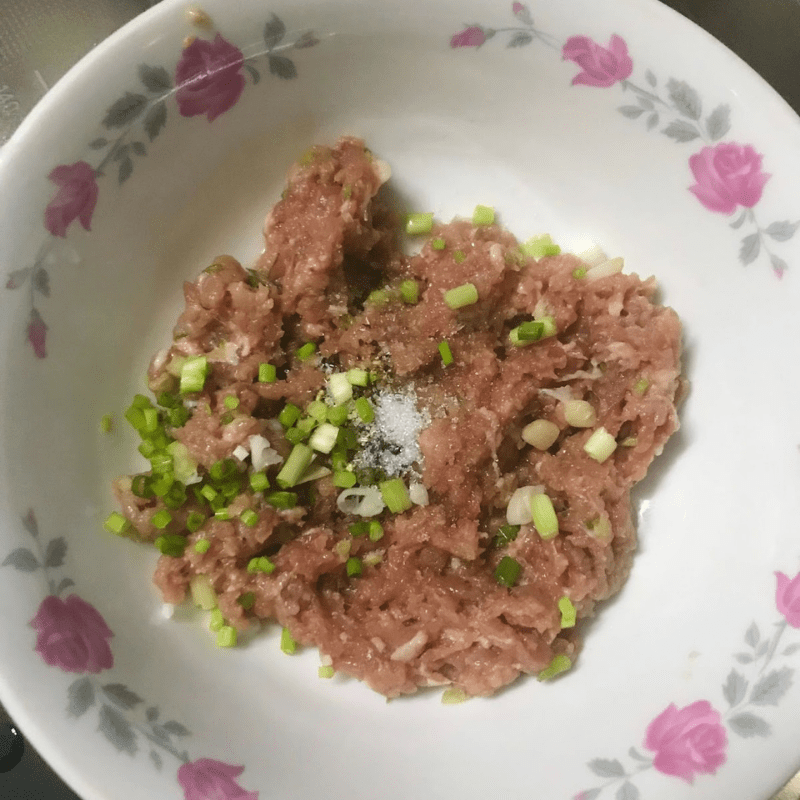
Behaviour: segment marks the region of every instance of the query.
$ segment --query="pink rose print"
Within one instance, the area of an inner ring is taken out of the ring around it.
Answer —
[[[258,792],[250,792],[243,789],[235,780],[244,770],[244,766],[234,766],[212,759],[202,758],[195,761],[184,764],[179,768],[177,777],[185,793],[185,800],[258,800]]]
[[[733,143],[720,143],[713,147],[706,147],[689,159],[689,165],[697,183],[689,189],[708,210],[731,215],[739,204],[746,208],[752,208],[761,198],[764,185],[771,176],[762,171],[762,156],[757,153],[752,146]]]
[[[96,674],[113,666],[113,656],[107,641],[113,634],[98,611],[75,594],[63,600],[54,595],[47,596],[42,602],[36,615],[30,622],[38,634],[35,649],[47,664],[58,667],[67,672]]]
[[[512,6],[512,11],[514,15],[518,16],[526,12],[526,7],[522,3],[516,2]]]
[[[34,350],[35,353],[38,358],[45,358],[47,354],[46,351],[46,338],[47,326],[38,311],[34,308],[31,312],[29,323],[27,329],[27,337]]]
[[[562,57],[575,63],[582,68],[581,72],[573,78],[572,85],[580,84],[605,88],[628,78],[633,71],[633,63],[629,56],[626,44],[622,38],[615,34],[611,38],[608,48],[603,47],[585,36],[575,36],[568,39],[562,50]]]
[[[454,35],[451,39],[450,44],[451,48],[468,47],[480,47],[486,40],[486,36],[482,28],[478,26],[471,26]]]
[[[790,580],[783,572],[776,572],[777,583],[776,602],[778,610],[784,617],[789,625],[795,628],[800,628],[800,573]]]
[[[54,236],[65,237],[68,226],[77,218],[85,230],[90,230],[92,216],[97,200],[98,188],[94,169],[83,160],[70,165],[58,165],[47,177],[60,188],[45,210],[45,227]]]
[[[680,777],[691,784],[696,774],[713,774],[726,760],[727,735],[719,714],[707,701],[698,701],[681,709],[672,704],[649,724],[646,732],[645,747],[656,752],[652,765],[663,774]]]
[[[245,79],[241,72],[244,61],[242,52],[218,34],[213,41],[196,39],[184,49],[176,70],[175,80],[179,87],[176,94],[180,115],[187,117],[206,114],[209,122],[232,108],[238,100],[245,86]]]

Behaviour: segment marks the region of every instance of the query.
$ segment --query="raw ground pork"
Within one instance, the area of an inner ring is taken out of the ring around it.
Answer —
[[[389,171],[357,140],[344,138],[332,148],[316,147],[291,169],[283,198],[265,219],[265,251],[255,270],[247,271],[231,257],[221,257],[184,290],[186,303],[169,350],[156,355],[150,370],[151,389],[177,394],[177,367],[182,357],[205,354],[211,367],[202,391],[181,397],[191,415],[184,425],[167,429],[197,463],[199,477],[241,445],[234,463],[247,474],[250,436],[263,435],[282,460],[292,449],[275,417],[288,401],[303,408],[320,395],[329,372],[364,366],[378,377],[366,396],[404,396],[426,421],[417,438],[421,459],[398,470],[406,485],[417,480],[426,486],[429,504],[379,516],[385,535],[378,541],[349,533],[348,526],[362,518],[340,511],[331,475],[293,488],[299,499],[294,509],[275,508],[247,486],[230,505],[231,520],[209,519],[191,534],[184,527],[189,512],[212,513],[191,493],[165,530],[157,530],[150,520],[165,504],[157,497],[137,497],[128,478],[116,482],[117,498],[140,538],[151,541],[166,533],[187,535],[184,555],[161,555],[154,580],[168,603],[183,602],[192,576],[208,575],[227,624],[243,629],[256,619],[276,619],[300,643],[318,647],[326,662],[390,697],[434,685],[455,685],[469,695],[489,695],[524,673],[536,675],[560,655],[573,659],[579,647],[578,627],[563,628],[558,599],[568,596],[580,620],[620,588],[629,571],[636,543],[629,492],[678,425],[675,404],[682,390],[680,321],[672,310],[653,303],[656,281],[622,273],[590,280],[572,275],[582,263],[572,254],[527,258],[512,235],[498,227],[461,221],[435,226],[417,256],[405,257],[397,247],[392,219],[376,196]],[[494,542],[514,490],[527,485],[542,486],[556,510],[560,534],[545,541],[529,523],[505,546]],[[508,341],[511,328],[544,312],[555,318],[558,334],[518,348]],[[521,431],[532,419],[552,420],[560,431],[554,444],[543,452],[525,443]],[[603,464],[586,455],[583,445],[600,425],[621,444]],[[589,400],[598,418],[592,428],[572,428],[564,418],[565,399]],[[443,301],[443,291],[467,283],[477,287],[479,302],[454,311]],[[493,573],[504,555],[522,565],[514,587],[500,586]],[[419,302],[405,303],[395,288],[408,278],[418,281]],[[276,568],[269,574],[246,569],[255,556],[267,556]],[[258,382],[259,363],[277,366],[276,382]],[[301,361],[295,351],[310,340],[318,346],[312,359]],[[362,575],[348,577],[345,564],[354,557],[362,560]],[[449,343],[454,362],[444,367],[438,344]],[[239,518],[243,509],[255,510],[259,520],[251,527]],[[364,299],[378,287],[388,288],[382,303]],[[211,541],[206,553],[193,548],[199,538]],[[266,468],[273,488],[280,463]],[[231,395],[240,402],[234,411],[224,404]],[[444,239],[445,249],[433,249],[432,239]],[[239,599],[249,594],[251,605],[246,611]]]

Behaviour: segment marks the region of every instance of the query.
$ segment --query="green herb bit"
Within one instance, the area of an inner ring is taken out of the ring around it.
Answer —
[[[287,489],[292,487],[296,484],[311,462],[314,454],[312,449],[306,445],[302,444],[295,444],[290,454],[276,477],[277,484],[283,489]]]
[[[282,426],[286,428],[292,427],[300,417],[302,413],[301,409],[293,403],[287,403],[286,405],[280,413],[278,419]]]
[[[179,557],[183,555],[186,545],[186,541],[185,537],[175,534],[165,534],[156,538],[154,544],[159,551],[164,555],[175,557]]]
[[[233,395],[227,395],[223,401],[224,405],[228,410],[232,411],[238,408],[240,403],[239,398]]]
[[[217,520],[224,521],[228,521],[231,519],[231,515],[230,510],[226,507],[224,507],[216,510],[214,515]]]
[[[262,492],[270,486],[268,476],[263,472],[257,472],[251,474],[249,477],[249,482],[251,489],[255,492]]]
[[[133,477],[131,484],[131,489],[134,495],[141,498],[149,498],[155,496],[151,486],[152,480],[150,476],[140,474]]]
[[[168,492],[164,495],[163,499],[168,508],[175,510],[181,508],[186,503],[187,497],[186,487],[180,481],[175,481],[171,486]]]
[[[384,534],[384,529],[380,522],[376,520],[371,520],[368,524],[368,536],[371,541],[376,542],[383,538]]]
[[[174,408],[169,409],[167,413],[167,417],[169,425],[174,428],[179,428],[184,426],[191,416],[191,412],[183,406],[179,406]]]
[[[343,186],[342,195],[344,200],[348,200],[352,197],[352,186],[348,184]]]
[[[349,525],[348,529],[350,533],[353,537],[358,537],[367,535],[369,532],[369,523],[366,521],[359,521]]]
[[[141,409],[153,408],[152,402],[147,396],[139,393],[135,394],[131,404],[133,408],[134,407]]]
[[[514,586],[518,579],[521,569],[520,563],[510,556],[504,556],[499,562],[495,571],[494,576],[498,584],[510,588]]]
[[[231,458],[225,458],[213,463],[209,469],[209,475],[212,480],[218,483],[230,479],[238,474],[238,468],[235,460]]]
[[[335,470],[333,474],[333,482],[334,486],[345,489],[353,487],[356,483],[356,477],[353,471],[347,470]]]
[[[636,383],[633,388],[634,394],[641,396],[645,394],[650,384],[649,380],[646,378],[640,378]]]
[[[522,526],[517,525],[505,524],[500,527],[494,541],[496,546],[501,547],[515,540]]]
[[[541,671],[537,676],[539,681],[549,680],[561,673],[570,669],[572,665],[571,659],[565,655],[562,654],[554,656],[548,667]]]
[[[165,509],[161,509],[152,516],[151,522],[156,529],[162,530],[167,527],[172,520],[171,514]]]
[[[362,387],[366,387],[369,383],[369,374],[366,370],[358,368],[352,368],[345,373],[349,382],[353,385]]]
[[[406,487],[401,478],[395,478],[381,482],[379,488],[384,502],[392,513],[401,513],[409,509],[412,504]]]
[[[620,442],[621,446],[630,448],[631,447],[636,447],[638,443],[638,438],[635,436],[627,437]]]
[[[430,243],[432,249],[434,250],[441,251],[445,249],[446,243],[445,239],[441,238],[433,238]]]
[[[178,407],[181,402],[178,397],[171,393],[163,390],[157,397],[157,403],[158,405],[168,409]]]
[[[346,563],[346,572],[348,577],[352,577],[361,576],[363,567],[361,559],[357,557],[349,557]]]
[[[205,574],[197,574],[191,578],[189,586],[191,595],[194,602],[197,606],[204,610],[211,610],[217,607],[217,597],[213,585],[209,576]]]
[[[316,344],[313,342],[307,342],[296,350],[296,356],[300,361],[305,362],[311,359],[316,352],[317,348]]]
[[[100,428],[103,433],[110,433],[113,429],[113,422],[114,422],[112,414],[105,414],[101,419],[100,424]]]
[[[408,235],[419,235],[429,233],[432,229],[434,216],[432,212],[417,212],[408,214],[405,230]]]
[[[557,331],[557,327],[554,316],[543,316],[539,321],[543,324],[544,328],[542,334],[542,338],[548,338],[556,335]]]
[[[477,226],[484,226],[493,224],[495,220],[495,212],[493,207],[482,205],[477,205],[474,210],[472,218],[473,224]]]
[[[355,402],[355,409],[360,419],[363,423],[368,424],[374,421],[375,415],[373,407],[369,400],[365,397],[360,397]]]
[[[466,283],[449,290],[444,293],[444,300],[446,304],[450,309],[455,310],[474,304],[478,301],[478,294],[477,287],[472,283]]]
[[[186,525],[187,530],[191,533],[198,531],[206,521],[206,516],[202,513],[197,511],[193,511],[187,516]],[[210,545],[210,541],[206,539],[199,539],[196,544],[195,547],[196,552],[203,553],[207,551]],[[201,545],[201,542],[207,543]]]
[[[258,524],[259,518],[258,514],[254,510],[250,509],[246,509],[241,512],[240,517],[241,521],[248,527],[254,527]]]
[[[380,306],[388,304],[391,299],[391,295],[386,289],[378,289],[371,292],[367,297],[365,302],[371,304]]]
[[[254,592],[247,592],[239,597],[237,600],[238,604],[245,610],[251,610],[254,606],[256,598]]]
[[[153,480],[150,485],[155,496],[163,498],[167,495],[174,482],[174,476],[170,473],[159,475],[159,476]]]
[[[346,373],[334,373],[329,376],[327,383],[328,390],[336,405],[348,402],[353,396],[353,385],[348,378]]]
[[[567,596],[562,596],[558,602],[558,609],[561,615],[561,627],[566,628],[575,627],[577,616],[576,608]]]
[[[131,527],[131,523],[123,515],[115,511],[110,513],[104,522],[104,528],[108,531],[117,535],[121,535]]]
[[[330,453],[336,443],[338,436],[338,428],[324,421],[314,432],[309,440],[309,444],[311,448],[325,454]]]
[[[297,649],[297,643],[293,638],[288,628],[283,628],[281,634],[280,647],[283,652],[288,655],[291,655],[295,653]]]
[[[269,504],[276,508],[283,510],[294,508],[297,503],[297,494],[293,492],[277,491],[266,495],[264,499]]]
[[[335,543],[332,549],[340,558],[345,559],[348,557],[352,546],[352,541],[348,539],[342,539]]]
[[[454,361],[451,349],[449,343],[444,339],[438,346],[439,352],[442,360],[443,366],[447,367]]]
[[[271,574],[275,570],[276,566],[270,559],[265,556],[255,557],[250,559],[247,566],[247,572],[250,574],[255,574],[259,572],[267,574]]]
[[[186,359],[181,367],[180,378],[180,393],[183,394],[198,392],[203,389],[209,370],[208,362],[206,356],[194,356]]]
[[[143,410],[140,408],[132,404],[125,412],[124,417],[137,432],[141,432],[145,424]]]
[[[557,255],[561,253],[561,248],[553,242],[549,234],[544,234],[540,236],[533,237],[526,242],[520,245],[520,250],[526,255],[538,259],[547,256]]]
[[[308,438],[308,434],[297,428],[291,428],[285,432],[285,438],[293,445],[299,444],[303,442]]]
[[[592,458],[600,463],[604,463],[609,458],[616,448],[617,444],[614,438],[604,427],[597,428],[585,443],[583,447],[584,451]]]
[[[228,425],[233,421],[234,417],[231,411],[227,411],[221,416],[220,421],[222,425]]]
[[[258,381],[264,383],[274,383],[277,379],[277,370],[275,366],[267,362],[259,363]]]
[[[530,504],[533,522],[540,537],[546,540],[553,538],[559,533],[559,526],[558,519],[551,500],[547,494],[539,493],[531,496]]]
[[[466,254],[462,250],[458,249],[458,250],[454,251],[453,255],[454,261],[458,264],[463,263],[466,259]]]
[[[326,679],[332,679],[335,675],[335,670],[333,666],[327,665],[323,665],[318,668],[318,674],[319,678]]]
[[[306,408],[306,414],[318,422],[324,422],[327,417],[327,405],[323,402],[319,400],[313,400]]]
[[[573,278],[577,279],[581,279],[585,277],[588,271],[586,267],[579,267],[574,269],[572,273]]]
[[[217,497],[218,493],[212,486],[206,484],[200,489],[199,493],[202,497],[210,503]]]
[[[200,554],[204,554],[209,550],[211,543],[209,539],[205,538],[201,538],[196,541],[194,545],[194,549],[196,553]],[[187,527],[188,529],[188,522]]]
[[[418,303],[419,297],[419,286],[416,280],[409,279],[401,282],[399,289],[402,300],[408,304],[414,304]]]
[[[355,450],[358,446],[358,440],[355,431],[349,428],[341,427],[339,433],[339,438],[336,446],[341,445],[347,450]]]
[[[441,697],[441,703],[447,705],[463,703],[469,699],[469,695],[460,687],[451,686],[444,690]]]
[[[216,642],[217,646],[222,648],[227,647],[234,647],[237,642],[237,632],[235,628],[231,626],[225,625],[217,632],[217,638]]]
[[[341,404],[327,408],[327,421],[338,429],[338,428],[346,423],[349,413],[348,408],[346,404]]]
[[[209,627],[212,632],[219,632],[225,625],[225,621],[222,612],[218,607],[211,610],[209,622]]]

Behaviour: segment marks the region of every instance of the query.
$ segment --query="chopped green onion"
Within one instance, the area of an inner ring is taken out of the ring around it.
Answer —
[[[369,400],[365,397],[360,397],[355,402],[355,408],[358,415],[362,422],[366,424],[373,422],[375,416],[373,407]]]
[[[247,592],[239,597],[237,600],[238,604],[245,610],[251,610],[255,603],[256,598],[254,592]]]
[[[206,484],[200,489],[199,493],[209,502],[211,502],[217,497],[218,493],[212,486]]]
[[[237,396],[229,395],[224,398],[223,402],[225,406],[229,410],[234,410],[238,408],[240,402]]]
[[[342,559],[346,559],[349,555],[352,546],[352,542],[348,539],[344,539],[337,542],[333,547],[334,552]]]
[[[226,521],[231,520],[231,515],[230,510],[226,507],[224,507],[216,510],[214,515],[217,520]]]
[[[383,561],[383,554],[379,551],[374,551],[372,552],[366,553],[363,559],[363,564],[370,567],[375,566]]]
[[[591,404],[584,400],[569,400],[564,405],[564,416],[567,423],[574,427],[592,427],[596,422],[596,414],[595,410]]]
[[[405,231],[409,235],[418,235],[428,233],[432,230],[434,213],[430,212],[422,213],[418,212],[416,213],[410,213],[407,218]]]
[[[369,523],[366,521],[359,521],[349,525],[348,529],[350,533],[353,537],[357,537],[366,535],[369,531]]]
[[[237,632],[235,628],[231,626],[225,625],[218,631],[216,643],[218,647],[232,647],[236,645],[237,641]]]
[[[380,522],[376,520],[371,520],[368,524],[368,533],[370,541],[376,542],[383,538],[384,534],[384,529]]]
[[[463,263],[466,259],[466,255],[461,249],[454,251],[453,255],[454,261],[458,264]]]
[[[168,492],[164,495],[163,499],[168,508],[177,509],[182,508],[187,499],[187,494],[185,485],[181,482],[175,481],[171,486]]]
[[[297,648],[297,643],[293,638],[288,628],[283,628],[281,633],[280,648],[286,654],[291,655],[295,653]]]
[[[151,522],[156,529],[162,530],[167,527],[172,520],[171,514],[165,509],[161,509],[152,516]]]
[[[138,393],[135,394],[133,399],[131,405],[136,408],[143,409],[152,408],[152,401],[146,396],[142,394]]]
[[[186,539],[182,536],[174,534],[165,534],[156,538],[154,545],[162,554],[173,557],[178,557],[182,556],[186,545]]]
[[[478,300],[478,294],[477,287],[471,283],[466,283],[449,290],[444,293],[444,300],[446,304],[450,309],[455,310],[470,305],[475,304]]]
[[[213,463],[209,469],[209,475],[213,481],[220,482],[235,476],[238,472],[237,463],[231,458],[225,458]]]
[[[150,476],[140,474],[133,477],[131,483],[131,490],[135,496],[142,498],[148,498],[154,496],[151,485],[152,482]]]
[[[539,320],[544,326],[542,338],[548,338],[556,335],[557,329],[555,318],[551,316],[544,316]]]
[[[192,458],[186,445],[177,441],[173,441],[167,447],[167,451],[170,455],[172,459],[172,467],[176,480],[185,483],[195,476],[197,471],[197,462]]]
[[[620,441],[621,446],[626,447],[635,447],[638,443],[638,438],[635,436],[631,436],[625,438],[621,443]]]
[[[401,513],[407,510],[411,507],[412,503],[409,497],[407,489],[401,478],[394,478],[380,483],[379,488],[383,499],[386,505],[392,513]]]
[[[353,487],[356,483],[356,477],[353,471],[345,470],[336,470],[333,474],[333,482],[334,486],[345,489]]]
[[[307,469],[313,458],[313,450],[305,444],[296,444],[276,477],[276,481],[281,488],[287,489],[295,485],[303,473]]]
[[[303,442],[308,438],[308,434],[304,432],[297,428],[291,428],[285,432],[285,437],[291,444],[295,445]]]
[[[301,409],[292,403],[287,403],[278,416],[279,421],[283,427],[288,428],[292,427],[300,417],[302,413]]]
[[[399,288],[401,297],[406,304],[416,304],[419,299],[419,286],[416,280],[409,279],[402,281]]]
[[[391,300],[391,296],[387,290],[373,290],[368,296],[365,302],[376,305],[385,305]]]
[[[335,674],[335,670],[333,666],[327,665],[323,665],[318,668],[318,674],[319,678],[328,679],[333,678]]]
[[[150,456],[151,466],[154,473],[160,474],[171,473],[173,470],[173,459],[170,454],[163,452],[156,452]]]
[[[561,614],[561,627],[566,628],[575,627],[577,616],[576,608],[567,596],[562,596],[558,602],[558,609]]]
[[[211,543],[209,539],[205,538],[201,538],[196,541],[194,547],[195,552],[199,554],[204,554],[209,550]],[[188,529],[188,522],[187,527]]]
[[[191,416],[191,412],[183,406],[177,406],[179,407],[172,408],[168,410],[168,421],[170,426],[174,428],[179,428],[184,426]]]
[[[174,408],[179,406],[181,401],[174,395],[168,392],[164,391],[157,396],[157,404],[165,408]]]
[[[209,369],[208,362],[206,356],[194,356],[186,359],[181,368],[180,377],[180,392],[183,394],[202,391]]]
[[[123,515],[115,511],[110,513],[103,523],[106,530],[117,535],[120,535],[126,531],[132,524]]]
[[[614,438],[603,426],[595,430],[583,446],[584,451],[592,458],[600,463],[604,462],[609,458],[616,448],[617,444]]]
[[[260,572],[267,574],[271,574],[276,568],[274,563],[270,559],[265,556],[255,557],[250,559],[247,566],[247,572],[250,574],[254,574]]]
[[[315,450],[327,454],[331,452],[338,438],[338,428],[325,421],[316,429],[309,440],[309,446]]]
[[[190,592],[195,605],[204,610],[211,610],[217,606],[217,597],[212,584],[210,577],[204,574],[197,574],[192,577],[189,584]]]
[[[348,378],[346,373],[332,373],[328,379],[328,390],[335,404],[347,403],[353,396],[353,391],[352,384]]]
[[[431,240],[431,248],[438,251],[444,250],[446,246],[446,241],[442,238],[435,238]]]
[[[277,371],[275,366],[270,363],[264,362],[259,364],[258,381],[265,383],[274,383],[277,379]]]
[[[545,337],[545,323],[542,321],[528,321],[521,324],[510,331],[509,338],[513,345],[519,347],[525,346],[541,339]]]
[[[331,474],[331,470],[323,464],[316,464],[312,463],[310,466],[303,474],[298,482],[298,485],[318,480]]]
[[[445,367],[453,363],[453,357],[451,349],[448,342],[445,340],[439,343],[438,347],[443,364]]]
[[[522,437],[525,442],[540,450],[547,450],[554,444],[560,433],[560,429],[555,423],[542,419],[537,419],[525,426],[522,432]]]
[[[585,277],[587,273],[587,267],[577,267],[572,273],[573,278],[577,279],[581,279]]]
[[[503,524],[499,529],[494,541],[495,545],[499,547],[504,546],[516,539],[521,527],[520,525]]]
[[[233,420],[233,415],[230,411],[227,411],[221,416],[220,420],[221,424],[226,425],[230,424]]]
[[[295,507],[297,502],[297,493],[289,492],[276,491],[266,495],[264,499],[269,504],[279,509],[290,509]]]
[[[530,504],[533,523],[540,537],[546,540],[555,537],[559,532],[559,526],[558,519],[551,500],[547,494],[541,493],[531,495]]]
[[[113,416],[110,414],[105,414],[101,419],[100,423],[100,427],[102,432],[107,433],[111,432],[113,428]]]
[[[553,243],[549,234],[544,234],[540,236],[533,237],[520,246],[520,250],[526,255],[538,259],[546,256],[557,255],[561,252],[561,248],[557,245]]]
[[[245,525],[249,527],[253,527],[257,524],[259,519],[258,515],[254,510],[250,509],[245,509],[240,513],[240,518]]]
[[[316,344],[313,342],[307,342],[296,350],[296,355],[299,360],[304,362],[310,360],[316,352],[317,348]]]
[[[510,588],[514,586],[518,579],[521,569],[520,563],[510,556],[504,556],[498,564],[494,574],[496,581],[501,585]]]
[[[159,497],[165,497],[171,488],[174,482],[174,476],[171,474],[163,474],[151,482],[150,486],[154,494]]]
[[[209,622],[209,627],[212,632],[219,632],[225,624],[225,621],[222,612],[219,608],[216,608],[211,611]]]
[[[586,523],[587,528],[592,536],[598,539],[604,540],[609,538],[611,534],[611,526],[607,517],[598,516]]]
[[[447,705],[463,703],[469,699],[469,695],[461,687],[451,686],[444,690],[441,697],[441,703]]]
[[[263,472],[257,472],[251,474],[249,478],[249,482],[251,489],[255,492],[262,492],[270,486],[268,476]]]
[[[477,226],[492,225],[495,220],[495,215],[494,208],[483,205],[477,205],[474,210],[472,218],[473,224]]]
[[[346,573],[348,577],[360,576],[362,573],[362,562],[360,558],[354,557],[349,557],[346,563]]]
[[[365,387],[369,384],[369,373],[365,370],[358,368],[352,368],[345,373],[349,382],[353,385]]]
[[[649,380],[646,378],[640,378],[633,387],[634,394],[641,396],[645,394],[650,384]]]
[[[547,668],[539,672],[538,676],[538,680],[542,681],[551,679],[561,673],[571,668],[572,664],[571,659],[565,655],[562,654],[554,656]]]
[[[348,418],[349,412],[348,408],[346,404],[341,404],[331,407],[329,407],[327,411],[327,420],[329,423],[337,428],[345,424]]]
[[[144,419],[143,410],[137,407],[132,404],[126,411],[124,415],[125,418],[137,432],[141,431],[144,426]]]

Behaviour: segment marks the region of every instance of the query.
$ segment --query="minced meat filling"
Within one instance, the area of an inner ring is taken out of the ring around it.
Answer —
[[[355,676],[390,698],[431,685],[454,685],[470,695],[489,695],[524,673],[547,677],[573,662],[580,638],[562,608],[574,608],[579,620],[619,589],[630,568],[635,541],[629,492],[678,425],[675,404],[684,384],[680,376],[681,328],[675,312],[654,303],[655,281],[610,270],[596,272],[572,254],[532,255],[501,227],[461,221],[433,226],[417,256],[400,251],[391,217],[377,195],[389,172],[357,139],[343,138],[333,148],[315,147],[291,169],[285,193],[265,221],[265,252],[253,271],[224,255],[185,288],[185,304],[170,348],[154,357],[148,378],[158,403],[138,397],[131,415],[153,469],[115,483],[120,505],[139,537],[155,542],[162,552],[154,580],[168,602],[182,602],[197,576],[207,576],[226,627],[242,629],[256,619],[276,619],[299,643],[316,646],[335,670]],[[555,534],[531,510],[531,495],[543,496],[558,524]],[[471,283],[478,301],[452,309],[445,292]],[[529,443],[534,420],[546,421],[555,440],[543,449]],[[574,401],[588,401],[590,419],[576,423]],[[513,341],[519,331],[535,330],[531,339]],[[595,450],[602,438],[613,452]]]

